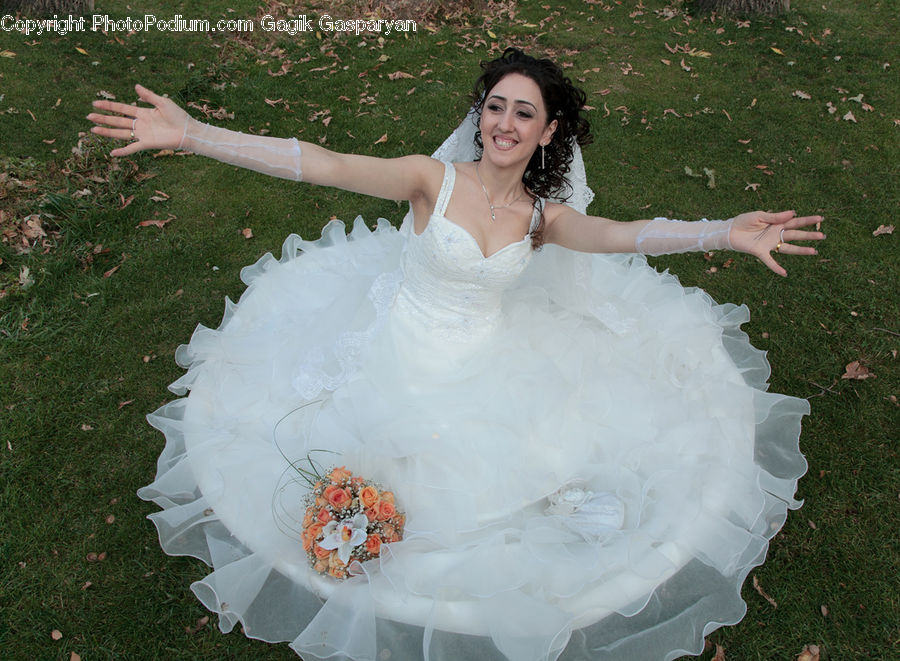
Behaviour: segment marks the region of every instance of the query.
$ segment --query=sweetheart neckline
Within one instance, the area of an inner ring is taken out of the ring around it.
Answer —
[[[471,232],[462,226],[443,215],[434,213],[429,218],[429,222],[425,229],[420,233],[416,233],[414,226],[412,234],[417,237],[422,237],[431,225],[432,218],[440,218],[459,230],[470,239],[475,248],[478,252],[482,260],[487,261],[503,252],[509,248],[523,244],[530,237],[530,233],[526,234],[521,240],[509,243],[489,255],[485,255],[484,251]]]

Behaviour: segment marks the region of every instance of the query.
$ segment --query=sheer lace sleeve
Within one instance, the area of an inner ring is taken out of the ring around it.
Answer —
[[[730,240],[731,219],[724,221],[710,221],[706,219],[693,222],[689,222],[658,217],[652,220],[640,231],[635,240],[635,252],[647,255],[658,255],[694,251],[703,251],[732,248]]]
[[[297,181],[301,181],[301,148],[296,138],[286,139],[246,134],[217,127],[202,123],[192,118],[188,118],[183,136],[179,149],[186,150],[227,163],[277,177]]]

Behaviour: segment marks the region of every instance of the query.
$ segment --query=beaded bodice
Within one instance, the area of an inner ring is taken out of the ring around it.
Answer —
[[[504,291],[517,280],[531,259],[532,249],[530,234],[539,222],[541,205],[536,205],[528,235],[486,257],[472,235],[459,225],[446,218],[445,213],[455,183],[455,170],[453,164],[445,163],[445,175],[434,210],[424,231],[419,235],[411,232],[403,264],[403,281],[394,308],[394,314],[402,315],[421,329],[447,340],[468,341],[493,332],[500,318],[501,299]]]

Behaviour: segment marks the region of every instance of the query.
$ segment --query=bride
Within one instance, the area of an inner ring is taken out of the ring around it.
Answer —
[[[95,100],[94,133],[131,142],[110,152],[119,157],[147,149],[182,149],[275,176],[411,203],[400,231],[383,221],[371,232],[359,218],[348,236],[339,220],[327,224],[319,241],[288,237],[279,261],[267,255],[241,273],[249,288],[215,331],[201,326],[175,356],[188,371],[171,389],[191,396],[172,402],[148,417],[167,437],[155,482],[138,493],[164,508],[152,516],[167,554],[200,556],[215,570],[191,587],[227,632],[239,621],[247,636],[290,644],[304,658],[574,660],[670,659],[701,652],[705,635],[744,616],[740,587],[782,525],[806,465],[797,444],[806,401],[767,392],[768,363],[738,328],[748,318],[744,307],[716,304],[706,295],[648,267],[640,254],[732,249],[754,255],[778,275],[787,275],[771,254],[815,255],[795,242],[825,238],[805,229],[823,218],[751,211],[725,221],[686,222],[659,218],[624,223],[585,214],[591,197],[579,149],[589,138],[583,97],[556,65],[508,48],[501,58],[482,64],[471,114],[435,154],[388,159],[336,153],[306,142],[237,133],[198,123],[172,101],[137,85],[138,96],[151,107]],[[313,569],[298,532],[308,489],[290,468],[321,449],[350,470],[391,490],[406,517],[402,540],[386,544],[365,562],[349,561],[349,578],[341,581]]]

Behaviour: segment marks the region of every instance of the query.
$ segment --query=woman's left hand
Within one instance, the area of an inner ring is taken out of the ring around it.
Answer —
[[[825,234],[818,231],[805,231],[800,229],[823,221],[822,216],[808,216],[798,217],[794,211],[786,211],[775,213],[758,211],[741,214],[734,218],[729,238],[733,249],[754,255],[774,272],[784,277],[788,274],[773,258],[772,253],[795,255],[816,255],[817,251],[814,247],[794,245],[790,242],[799,241],[820,240],[825,239]]]

